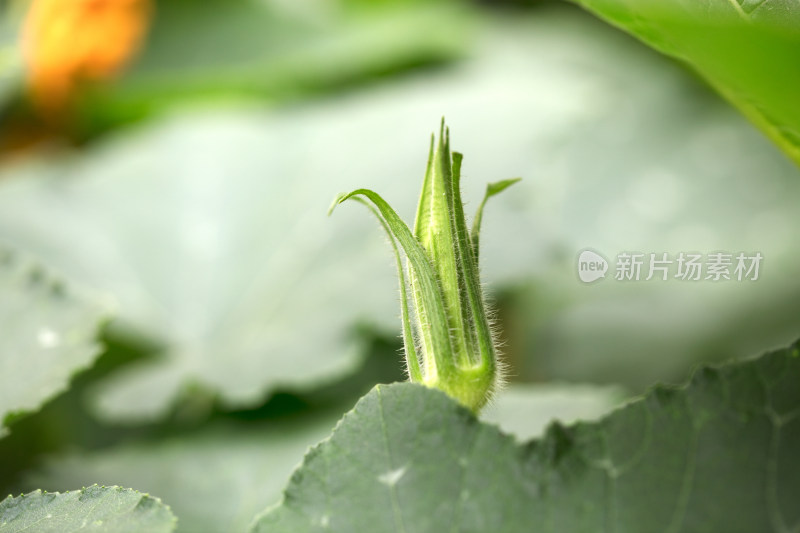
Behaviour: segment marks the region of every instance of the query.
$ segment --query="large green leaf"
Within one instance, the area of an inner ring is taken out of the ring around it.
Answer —
[[[666,54],[688,63],[717,90],[773,139],[796,163],[800,164],[800,112],[794,88],[800,84],[800,7],[795,1],[779,0],[574,0],[579,4]]]
[[[100,350],[96,339],[105,311],[87,296],[63,285],[60,281],[28,259],[0,248],[0,437],[7,431],[5,427],[12,418],[37,409],[46,401],[66,389],[72,374],[91,365]]]
[[[713,532],[796,531],[800,525],[800,460],[796,454],[800,444],[800,344],[755,359],[697,371],[687,387],[657,388],[599,421],[566,427],[554,423],[543,438],[523,444],[480,421],[441,392],[410,383],[376,387],[341,421],[330,438],[311,450],[287,487],[282,501],[255,521],[253,532],[336,532],[545,532],[650,531]]]
[[[62,493],[50,493],[38,491],[16,497],[10,496],[0,503],[0,533],[30,532],[43,533],[70,533],[78,531],[101,533],[167,533],[173,531],[176,520],[169,509],[156,498],[119,487],[102,487],[95,485],[84,489]]]
[[[309,418],[297,418],[291,422],[270,421],[265,427],[255,427],[252,421],[246,427],[229,423],[218,425],[191,435],[171,438],[165,441],[128,444],[104,450],[66,454],[49,458],[44,465],[27,476],[23,488],[43,487],[49,490],[59,490],[88,483],[117,484],[136,487],[159,495],[179,517],[177,531],[189,533],[244,533],[256,513],[278,500],[282,489],[310,446],[330,433],[340,413]],[[501,392],[487,413],[487,418],[521,438],[540,434],[549,420],[593,419],[610,410],[619,398],[615,390],[561,385],[545,387],[512,387]]]
[[[508,318],[509,354],[515,372],[525,377],[617,381],[638,387],[680,374],[697,359],[750,352],[789,341],[796,332],[800,285],[795,269],[800,252],[791,229],[800,223],[798,169],[743,119],[680,68],[576,8],[544,10],[532,17],[486,19],[475,57],[445,71],[423,73],[399,82],[281,112],[221,111],[180,115],[103,142],[78,155],[28,161],[5,169],[0,180],[0,239],[35,252],[75,279],[115,294],[122,322],[164,343],[161,356],[110,379],[100,394],[104,413],[122,417],[156,416],[164,412],[185,385],[198,384],[218,392],[226,405],[254,405],[278,386],[312,386],[354,367],[358,348],[347,332],[355,322],[366,319],[398,332],[396,282],[381,234],[356,210],[343,210],[333,219],[324,218],[332,193],[364,186],[380,191],[406,220],[412,219],[417,185],[424,175],[428,136],[444,113],[452,127],[454,148],[465,153],[462,188],[477,207],[486,182],[509,176],[524,176],[511,195],[500,195],[484,214],[482,244],[483,279],[495,286],[533,279],[538,285]],[[576,280],[574,258],[585,245],[610,255],[621,251],[760,250],[766,267],[756,283],[619,283],[609,279],[588,287]]]

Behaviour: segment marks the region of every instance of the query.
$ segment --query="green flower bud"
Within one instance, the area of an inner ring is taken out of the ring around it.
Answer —
[[[388,234],[396,255],[401,294],[401,312],[408,375],[412,381],[440,389],[475,412],[483,407],[498,387],[502,374],[479,278],[479,234],[483,208],[488,199],[520,179],[512,179],[490,184],[475,216],[471,230],[467,229],[460,189],[461,153],[450,153],[449,134],[443,120],[438,143],[432,138],[427,168],[419,201],[413,233],[390,206],[377,194],[370,190],[361,189],[337,196],[331,208],[348,199],[358,200],[372,210]],[[403,250],[407,259],[407,276],[402,264],[399,248]],[[409,300],[413,300],[414,312],[409,310]]]

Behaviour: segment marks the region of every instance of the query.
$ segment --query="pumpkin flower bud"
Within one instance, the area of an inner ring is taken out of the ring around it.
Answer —
[[[337,196],[331,208],[348,199],[357,200],[372,210],[386,231],[395,252],[401,291],[401,311],[407,368],[410,379],[430,387],[439,388],[475,412],[485,405],[497,388],[502,375],[479,279],[479,234],[483,208],[488,198],[520,180],[512,179],[490,184],[475,216],[471,230],[467,229],[460,189],[461,153],[450,153],[449,134],[443,123],[437,144],[433,138],[413,232],[378,194],[368,189],[360,189]],[[407,259],[407,273],[403,267],[398,248],[403,250]],[[414,301],[414,314],[410,312],[409,301]]]
[[[151,9],[150,0],[33,0],[26,21],[23,36],[23,45],[28,65],[28,88],[33,103],[40,111],[57,115],[64,111],[73,100],[80,83],[88,81],[102,81],[113,77],[128,61],[138,49],[148,24]]]

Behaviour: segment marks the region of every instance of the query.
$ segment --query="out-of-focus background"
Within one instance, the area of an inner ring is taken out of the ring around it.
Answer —
[[[369,213],[354,204],[325,216],[334,194],[361,186],[375,189],[410,221],[423,176],[430,135],[446,116],[454,149],[465,154],[462,185],[469,212],[478,205],[486,182],[519,176],[524,180],[490,202],[483,220],[482,277],[494,301],[511,384],[536,390],[552,402],[542,421],[561,414],[553,384],[582,384],[605,402],[641,392],[654,383],[681,381],[696,364],[750,355],[790,343],[800,332],[799,178],[792,156],[792,119],[800,112],[780,77],[800,74],[777,70],[780,55],[749,59],[741,41],[722,39],[699,57],[670,58],[576,5],[558,1],[382,0],[10,0],[0,14],[0,250],[16,261],[32,261],[77,290],[107,318],[100,358],[39,413],[16,421],[0,444],[0,490],[69,489],[93,482],[125,484],[153,492],[172,505],[186,531],[237,531],[275,498],[304,447],[327,434],[334,420],[375,383],[403,379],[400,349],[398,291],[390,249]],[[742,252],[764,256],[757,281],[614,280],[616,254],[633,251],[658,254]],[[613,263],[606,278],[587,285],[577,277],[577,256],[589,247]],[[652,27],[641,38],[673,57],[692,28],[660,35]],[[213,515],[196,500],[222,486],[234,496]],[[598,409],[588,397],[576,418]],[[187,497],[185,481],[204,469]],[[750,106],[752,93],[774,104]]]

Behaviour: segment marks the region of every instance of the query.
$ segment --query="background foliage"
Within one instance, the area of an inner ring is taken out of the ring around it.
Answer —
[[[440,406],[421,413],[486,433],[516,459],[517,444],[487,424],[493,422],[522,441],[540,436],[549,420],[592,420],[658,382],[683,382],[697,364],[763,353],[798,338],[797,213],[800,111],[793,90],[799,79],[797,9],[778,0],[761,2],[616,0],[563,2],[184,0],[159,0],[142,47],[118,75],[80,82],[67,109],[44,113],[29,96],[21,36],[29,1],[4,4],[0,29],[0,420],[0,490],[16,494],[36,489],[68,491],[99,484],[124,486],[159,496],[178,518],[178,531],[246,531],[256,515],[277,502],[308,447],[329,435],[337,421],[375,384],[402,380],[396,283],[390,254],[377,228],[356,208],[325,218],[329,201],[340,191],[369,186],[411,220],[432,129],[446,115],[454,149],[464,153],[464,197],[476,205],[487,181],[522,175],[523,181],[487,207],[481,244],[482,276],[492,294],[512,384],[476,423],[432,392],[394,386],[415,406],[423,397]],[[758,282],[605,281],[583,286],[575,276],[575,257],[586,246],[603,252],[760,251],[765,258]],[[737,420],[766,405],[763,391],[745,405],[706,404],[722,424],[698,457],[744,453],[730,438]],[[373,390],[319,452],[323,456],[375,399]],[[733,390],[758,388],[756,375],[724,369]],[[315,465],[313,453],[287,486],[306,502],[300,477]],[[779,469],[797,472],[797,456],[786,452]],[[661,455],[646,463],[654,475],[669,469]],[[637,409],[629,407],[597,423],[604,428]],[[559,446],[559,428],[549,430],[540,446]],[[743,430],[760,446],[769,429]],[[509,476],[535,468],[509,460]],[[422,431],[406,420],[386,418],[408,432]],[[779,523],[791,530],[796,517],[782,514]],[[590,482],[576,473],[576,496]],[[796,413],[799,404],[790,396],[784,413]],[[588,508],[585,531],[598,529]],[[701,372],[687,391],[703,390]],[[6,500],[6,509],[19,509],[23,500]],[[796,495],[797,487],[787,485],[781,497]],[[660,392],[638,401],[657,404]],[[789,441],[798,433],[787,419]]]

